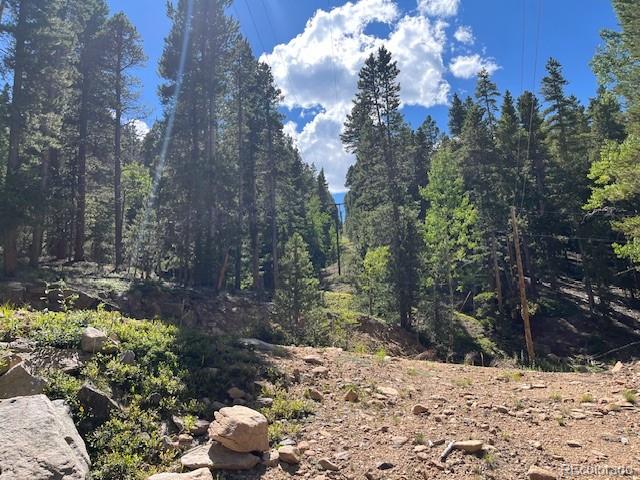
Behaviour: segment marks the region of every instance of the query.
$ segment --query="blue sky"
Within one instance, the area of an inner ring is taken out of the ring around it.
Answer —
[[[351,4],[343,0],[236,0],[228,12],[239,19],[241,30],[251,43],[255,52],[272,66],[277,81],[285,94],[287,130],[295,137],[304,159],[325,169],[334,193],[343,190],[344,175],[352,159],[341,147],[338,136],[353,94],[358,69],[368,53],[383,44],[390,48],[402,68],[401,84],[406,119],[417,127],[428,113],[434,117],[442,129],[446,129],[447,103],[454,91],[466,96],[474,90],[473,74],[481,66],[489,67],[500,90],[509,89],[516,95],[524,88],[538,91],[546,60],[552,55],[562,63],[570,92],[586,103],[597,87],[588,63],[600,42],[599,33],[602,28],[618,28],[610,0],[352,0]],[[140,31],[149,60],[148,65],[138,72],[144,85],[141,101],[150,113],[144,120],[150,124],[163,113],[157,99],[157,64],[163,48],[163,40],[170,26],[165,14],[164,0],[109,0],[112,11],[125,11]]]

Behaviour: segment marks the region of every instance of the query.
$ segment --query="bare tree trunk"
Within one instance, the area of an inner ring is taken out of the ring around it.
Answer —
[[[19,155],[19,146],[22,129],[21,125],[22,89],[24,73],[25,51],[25,37],[23,32],[26,22],[26,15],[24,2],[20,2],[18,20],[15,30],[16,34],[15,45],[12,99],[10,115],[9,151],[5,181],[5,188],[10,194],[15,195],[19,187],[18,171],[20,162]],[[18,226],[14,219],[8,226],[4,240],[4,274],[10,278],[16,274],[18,259],[17,244]]]
[[[48,148],[43,155],[41,170],[41,193],[43,201],[42,205],[40,205],[36,214],[35,222],[33,227],[32,242],[30,253],[30,266],[36,268],[39,266],[39,262],[42,252],[42,247],[47,206],[47,194],[49,182],[50,170],[50,165],[52,157],[58,153],[52,148]]]
[[[86,168],[88,133],[88,92],[90,80],[88,78],[88,74],[84,71],[79,119],[79,140],[77,162],[77,190],[75,224],[74,261],[84,261],[85,257],[84,244],[85,244],[86,210]]]
[[[237,292],[241,289],[242,261],[242,240],[243,228],[242,228],[244,213],[244,176],[243,139],[242,128],[243,130],[244,113],[242,100],[242,81],[240,71],[237,74],[237,124],[238,162],[238,208],[236,222],[236,227],[238,230],[236,239],[235,258],[235,264],[234,287]]]
[[[116,49],[117,54],[115,89],[116,98],[115,99],[115,128],[114,151],[114,204],[115,226],[115,270],[118,271],[123,263],[123,200],[121,183],[122,171],[121,146],[122,126],[122,110],[123,68],[123,33],[121,30],[118,34]]]
[[[500,313],[504,313],[503,295],[502,290],[502,285],[497,253],[495,233],[492,232],[491,237],[491,251],[494,273],[494,280],[495,284],[496,296]]]

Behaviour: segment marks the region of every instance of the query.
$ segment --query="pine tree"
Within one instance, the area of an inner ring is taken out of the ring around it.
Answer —
[[[480,109],[486,122],[491,132],[494,131],[496,121],[497,103],[497,97],[499,97],[499,93],[496,84],[491,81],[490,76],[487,70],[483,69],[479,72],[478,76],[475,95]]]
[[[137,100],[136,79],[130,75],[130,71],[144,64],[146,60],[139,34],[124,13],[118,13],[107,21],[103,31],[101,44],[104,54],[103,67],[110,86],[109,93],[109,103],[114,113],[114,148],[113,152],[114,164],[114,217],[115,221],[114,256],[115,269],[119,269],[123,262],[123,222],[122,169],[122,139],[123,121],[126,116],[131,113]]]
[[[459,137],[461,133],[464,122],[466,111],[464,106],[457,93],[454,93],[449,111],[449,128],[450,132],[453,137]]]
[[[319,304],[319,284],[317,279],[314,275],[313,269],[305,242],[299,233],[294,233],[285,245],[283,257],[281,263],[281,272],[280,281],[275,296],[275,307],[279,318],[295,332],[299,334],[304,330],[305,315]]]
[[[397,81],[399,70],[389,51],[382,47],[367,59],[359,74],[358,89],[352,111],[348,116],[342,140],[346,147],[357,155],[357,164],[350,172],[347,179],[350,186],[361,179],[356,177],[369,175],[381,189],[380,194],[366,200],[368,210],[380,215],[381,225],[371,224],[371,213],[368,221],[362,226],[368,230],[367,237],[377,237],[380,243],[379,229],[383,229],[387,233],[392,256],[393,280],[401,327],[411,329],[411,313],[414,301],[415,283],[415,229],[416,212],[407,207],[408,191],[407,177],[408,163],[412,158],[403,148],[407,143],[400,140],[407,130],[400,112],[400,87]],[[352,187],[347,203],[348,209],[363,201],[357,198],[373,181],[362,178],[362,185]],[[356,234],[356,240],[363,255],[370,246],[377,246]],[[378,227],[378,236],[371,230]],[[348,218],[354,213],[349,209]]]

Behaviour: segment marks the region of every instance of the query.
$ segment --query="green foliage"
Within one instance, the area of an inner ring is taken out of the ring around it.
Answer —
[[[474,229],[477,218],[477,212],[464,191],[463,179],[456,159],[450,149],[444,146],[434,156],[429,174],[429,184],[422,191],[422,195],[429,205],[426,214],[423,233],[425,247],[423,257],[425,274],[422,282],[429,292],[428,296],[432,315],[432,326],[435,336],[441,339],[451,328],[453,309],[454,292],[457,291],[464,274],[464,270],[477,246]],[[447,297],[443,307],[443,295]]]
[[[46,373],[46,378],[47,382],[44,393],[51,399],[63,399],[70,408],[76,419],[80,417],[82,413],[80,405],[77,398],[77,394],[82,386],[83,382],[76,378],[57,370],[51,370]]]
[[[306,328],[312,327],[304,320],[309,320],[309,314],[319,303],[319,280],[315,278],[311,262],[308,254],[307,247],[301,235],[294,233],[285,246],[285,252],[281,262],[280,283],[274,299],[277,318],[295,334],[302,334]]]
[[[370,315],[381,316],[389,311],[389,307],[392,301],[391,298],[392,290],[390,286],[390,270],[391,252],[389,246],[384,245],[376,248],[369,249],[366,253],[362,263],[362,268],[358,276],[357,281],[358,289],[364,297],[367,310]]]
[[[596,184],[592,189],[591,197],[584,208],[590,210],[595,210],[607,207],[622,207],[638,199],[640,195],[640,143],[640,139],[632,134],[621,144],[611,141],[606,143],[602,150],[600,158],[592,164],[589,178]],[[613,228],[621,232],[628,241],[624,244],[614,244],[614,250],[619,257],[626,258],[635,263],[640,263],[640,217],[636,215],[620,215],[612,223]]]

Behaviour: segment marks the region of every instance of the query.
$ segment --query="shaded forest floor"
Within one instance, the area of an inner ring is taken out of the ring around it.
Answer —
[[[36,309],[82,308],[95,309],[99,305],[135,318],[161,318],[184,326],[197,328],[212,334],[237,333],[275,343],[282,341],[271,321],[271,303],[252,294],[216,293],[212,290],[187,288],[168,280],[145,281],[133,280],[125,273],[114,273],[110,267],[89,263],[67,264],[60,262],[45,264],[41,270],[24,269],[16,280],[0,282],[0,303],[27,304]],[[345,265],[349,260],[347,255],[339,275],[337,263],[323,270],[321,282],[328,328],[342,331],[339,337],[330,339],[328,344],[363,353],[382,351],[399,356],[414,356],[422,353],[422,358],[447,360],[482,365],[497,363],[504,365],[515,364],[523,354],[523,333],[520,319],[506,320],[500,329],[494,322],[475,317],[473,311],[458,315],[453,356],[446,357],[430,348],[426,340],[364,313],[358,303]],[[583,369],[638,357],[640,337],[640,305],[628,299],[621,290],[612,289],[610,309],[591,316],[583,284],[577,280],[563,276],[556,290],[545,284],[540,287],[537,310],[532,319],[533,336],[539,356],[548,361],[541,366],[562,370]]]

